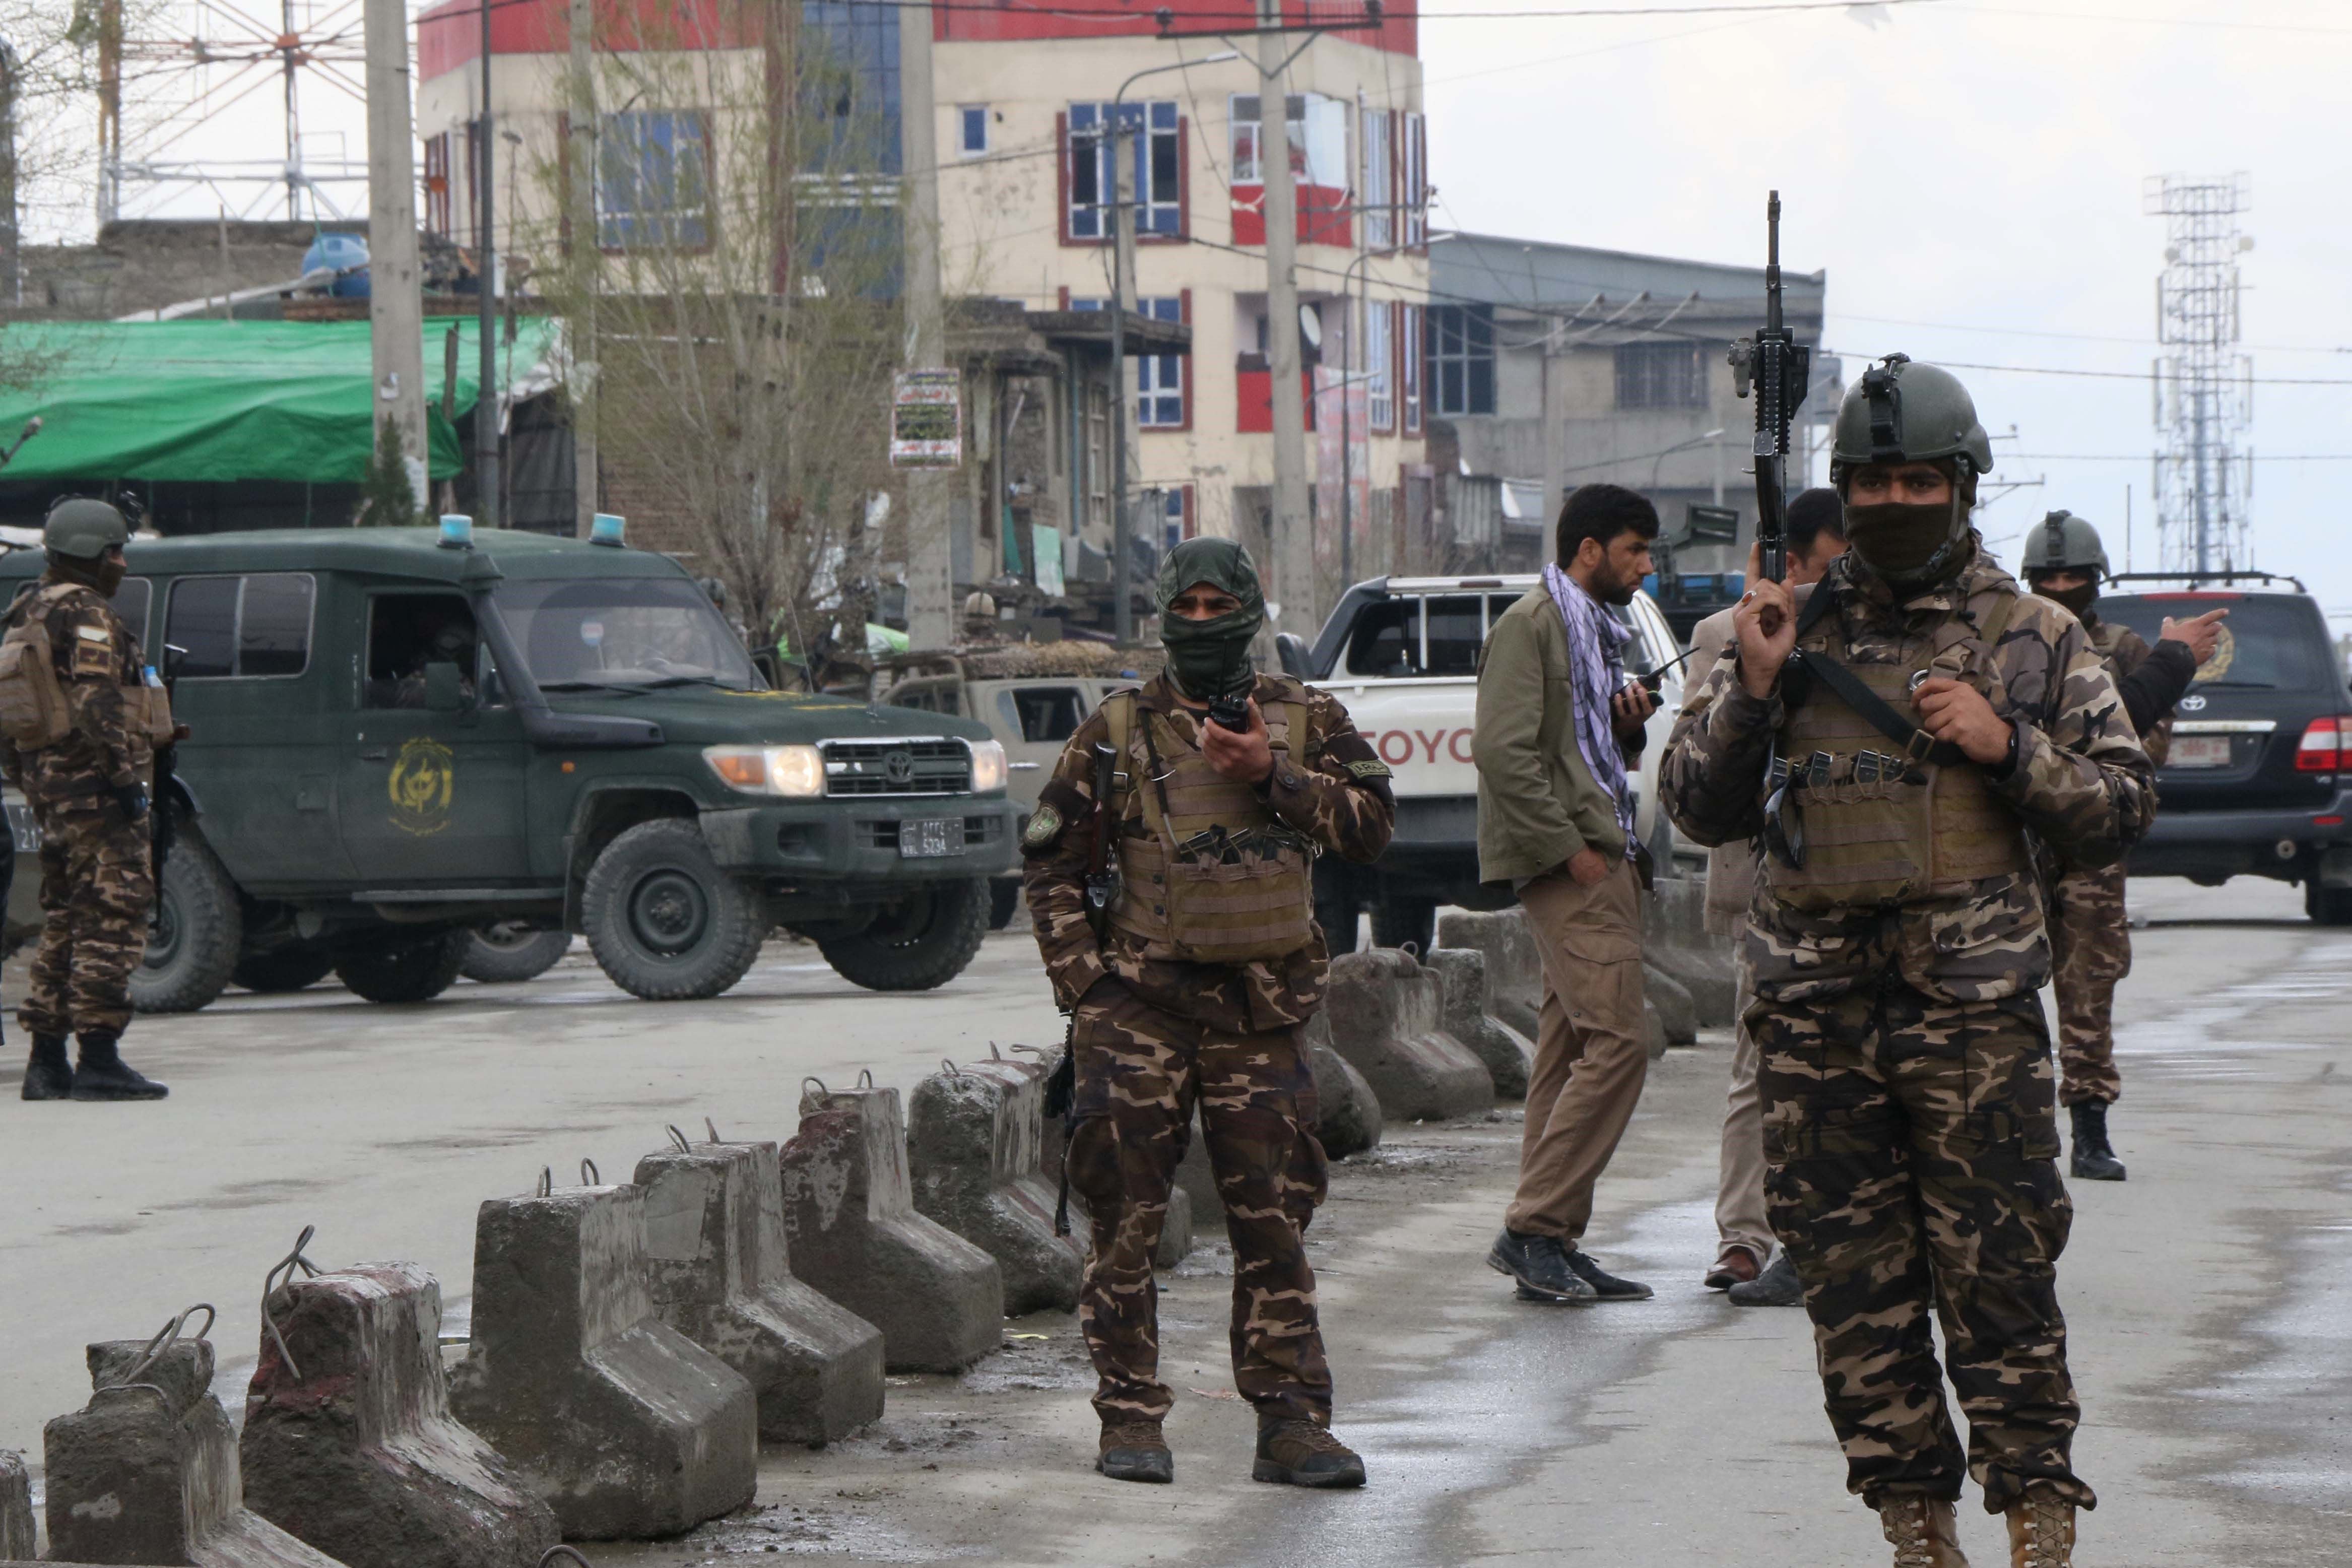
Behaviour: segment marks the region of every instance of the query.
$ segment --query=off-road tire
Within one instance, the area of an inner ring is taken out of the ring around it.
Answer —
[[[464,977],[483,984],[521,983],[537,978],[562,959],[569,948],[571,938],[567,931],[498,926],[473,932],[459,971]]]
[[[1383,897],[1371,910],[1373,944],[1379,948],[1400,948],[1412,943],[1417,954],[1425,956],[1433,943],[1436,905],[1433,900]]]
[[[991,931],[1003,931],[1009,925],[1021,904],[1024,891],[1022,882],[1015,879],[993,879],[989,882],[990,905],[987,928]]]
[[[352,993],[370,1002],[393,1005],[420,1003],[436,997],[456,983],[472,932],[461,931],[389,942],[366,952],[347,952],[335,964],[336,974]]]
[[[230,976],[234,984],[254,994],[289,994],[309,987],[322,979],[335,968],[335,953],[323,946],[298,944],[247,954],[240,958]]]
[[[938,987],[962,972],[977,953],[985,935],[990,897],[984,879],[919,884],[905,901],[882,911],[858,934],[819,942],[820,952],[835,972],[857,985],[881,992],[929,990]]]
[[[2315,923],[2325,926],[2352,926],[2352,889],[2332,889],[2322,886],[2315,876],[2305,882],[2305,900],[2307,916]]]
[[[753,963],[770,927],[761,898],[718,867],[696,822],[666,817],[638,824],[615,837],[597,858],[585,879],[582,921],[593,955],[608,979],[646,1001],[701,999],[721,994],[739,982]]]
[[[201,837],[183,824],[165,864],[156,918],[142,963],[129,977],[130,999],[134,1011],[145,1015],[199,1011],[217,998],[229,984],[241,955],[243,914],[236,885]]]

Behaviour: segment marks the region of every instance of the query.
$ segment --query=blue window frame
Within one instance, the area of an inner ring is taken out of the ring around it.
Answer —
[[[968,105],[958,108],[959,153],[967,158],[985,155],[989,150],[988,129],[990,114],[986,105]]]
[[[709,243],[709,119],[701,110],[614,112],[602,116],[597,162],[598,239],[607,248],[701,247]]]
[[[1138,371],[1135,385],[1139,426],[1148,428],[1181,427],[1186,423],[1184,387],[1184,354],[1129,355]],[[1136,312],[1172,323],[1183,321],[1181,297],[1140,298],[1136,303]],[[1073,298],[1070,308],[1080,310],[1107,310],[1108,301],[1100,298]]]
[[[1129,195],[1136,205],[1135,226],[1137,236],[1177,237],[1181,235],[1181,140],[1178,106],[1172,100],[1123,104],[1120,112],[1129,160]],[[1066,116],[1069,165],[1067,233],[1073,239],[1108,239],[1113,236],[1110,205],[1115,195],[1107,131],[1113,105],[1096,102],[1071,104]]]

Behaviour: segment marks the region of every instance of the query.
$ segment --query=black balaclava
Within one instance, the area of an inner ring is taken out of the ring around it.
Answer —
[[[1160,616],[1160,634],[1172,679],[1186,696],[1205,702],[1245,688],[1255,679],[1249,650],[1265,620],[1265,601],[1258,574],[1246,551],[1234,540],[1203,536],[1185,541],[1168,552],[1158,578],[1156,600]],[[1241,600],[1239,608],[1207,621],[1191,621],[1173,614],[1170,607],[1181,592],[1205,583]]]
[[[47,563],[47,571],[54,577],[93,588],[104,597],[111,599],[122,583],[127,571],[127,562],[110,553],[90,559],[84,559],[51,552]]]
[[[2092,581],[2074,588],[2061,591],[2043,586],[2044,574],[2033,581],[2032,585],[2035,593],[2064,606],[2079,619],[2085,616],[2100,595],[2100,585],[2095,574]]]
[[[1899,588],[1922,587],[1941,580],[1965,557],[1960,546],[1969,536],[1969,516],[1975,503],[1976,477],[1948,458],[1936,464],[1953,480],[1950,502],[1931,505],[1889,502],[1857,507],[1846,500],[1848,483],[1840,482],[1845,536],[1852,552],[1875,574]]]

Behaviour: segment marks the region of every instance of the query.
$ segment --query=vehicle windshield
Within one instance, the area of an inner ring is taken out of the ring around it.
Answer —
[[[2312,692],[2330,684],[2329,648],[2321,623],[2302,600],[2285,595],[2184,593],[2103,596],[2095,604],[2095,614],[2135,630],[2153,644],[2166,616],[2185,620],[2215,608],[2228,609],[2214,654],[2197,669],[2192,689]]]
[[[761,684],[743,646],[698,586],[685,579],[643,578],[509,581],[499,584],[494,596],[533,676],[542,689],[640,689],[707,684],[732,690],[760,689]]]

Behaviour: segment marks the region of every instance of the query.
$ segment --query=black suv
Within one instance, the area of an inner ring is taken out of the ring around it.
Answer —
[[[2182,875],[2201,885],[2217,886],[2232,876],[2258,875],[2302,884],[2310,918],[2327,925],[2352,924],[2352,689],[2322,612],[2298,580],[2258,572],[2190,577],[2135,573],[2111,581],[2149,584],[2147,588],[2103,594],[2095,613],[2156,641],[2162,621],[2227,608],[2221,641],[2179,704],[2168,758],[2158,774],[2160,809],[2154,828],[2129,858],[2133,875]]]

